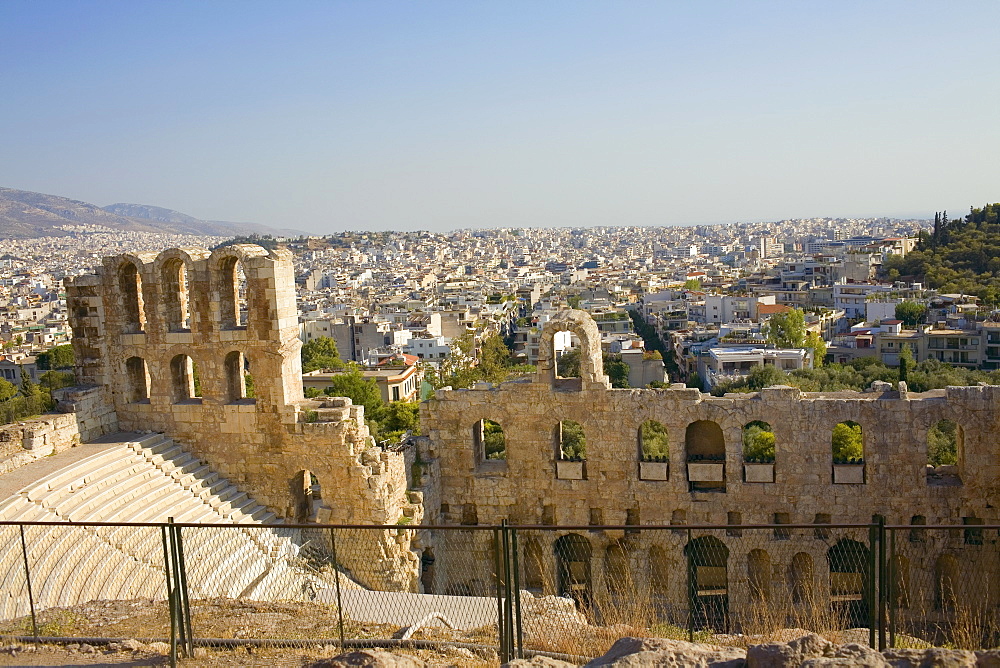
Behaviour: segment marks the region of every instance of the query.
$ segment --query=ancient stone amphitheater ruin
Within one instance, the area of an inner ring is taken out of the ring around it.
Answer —
[[[626,568],[637,586],[682,612],[689,602],[684,552],[692,539],[681,530],[633,534],[629,525],[728,525],[731,531],[692,538],[716,541],[729,572],[758,571],[779,582],[790,569],[830,596],[830,551],[839,549],[822,526],[884,519],[891,524],[979,524],[996,522],[1000,387],[955,387],[919,394],[883,384],[867,392],[807,393],[786,386],[717,398],[678,385],[665,389],[612,389],[602,369],[599,334],[587,313],[567,310],[545,328],[536,378],[465,390],[441,389],[420,408],[424,436],[400,452],[377,447],[369,436],[361,407],[336,398],[321,402],[303,399],[292,262],[289,252],[239,244],[210,252],[197,247],[107,258],[96,274],[77,278],[67,287],[79,386],[63,391],[57,415],[6,430],[7,500],[0,502],[2,520],[157,521],[228,523],[238,527],[237,556],[218,557],[210,540],[187,548],[201,556],[190,585],[218,595],[294,599],[311,575],[297,567],[296,554],[311,538],[307,529],[257,528],[262,523],[320,522],[393,526],[340,560],[355,581],[372,590],[474,594],[489,586],[464,565],[471,557],[492,564],[492,538],[418,529],[419,525],[493,525],[502,522],[565,528],[524,534],[524,587],[556,594],[573,587],[607,589],[606,573]],[[162,574],[147,572],[160,537],[94,526],[70,546],[52,529],[51,559],[40,567],[64,571],[38,598],[43,607],[103,597],[153,596],[162,586]],[[962,552],[981,571],[1000,576],[995,549],[940,537],[924,542],[908,556],[911,572],[933,572],[942,556]],[[927,432],[943,418],[958,423],[958,465],[945,470],[927,471]],[[756,466],[742,460],[742,428],[756,419],[769,423],[776,439],[775,462]],[[582,348],[581,379],[556,377],[552,336],[563,329],[575,333]],[[831,430],[846,420],[862,427],[864,462],[834,463]],[[817,531],[778,536],[752,550],[739,540],[740,527],[756,524],[816,524]],[[668,458],[644,462],[636,435],[647,420],[659,422],[670,443]],[[571,462],[560,449],[560,429],[566,420],[575,421],[587,436],[586,457]],[[505,459],[487,458],[484,434],[486,420],[503,430]],[[3,546],[0,575],[18,566],[19,546]],[[750,604],[751,592],[734,589],[727,594],[733,609]],[[226,576],[234,567],[253,574],[236,589]],[[14,605],[0,601],[0,617],[25,613]],[[998,602],[997,588],[977,593]],[[253,397],[247,396],[247,371],[253,376]]]

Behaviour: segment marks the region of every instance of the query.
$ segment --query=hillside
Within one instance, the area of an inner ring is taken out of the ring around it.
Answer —
[[[45,236],[64,236],[71,233],[74,226],[98,226],[113,230],[223,236],[232,236],[244,234],[270,234],[280,236],[299,233],[292,230],[278,230],[258,224],[200,220],[172,210],[158,207],[130,204],[115,204],[104,208],[85,202],[53,195],[0,187],[0,238],[33,238]]]
[[[1000,202],[986,205],[981,209],[972,208],[964,218],[949,220],[946,213],[936,214],[933,233],[922,232],[916,249],[904,257],[890,256],[882,267],[888,278],[910,277],[944,293],[976,294],[986,305],[1000,304]]]

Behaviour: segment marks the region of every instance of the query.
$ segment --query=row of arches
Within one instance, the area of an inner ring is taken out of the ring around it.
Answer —
[[[191,259],[186,257],[170,257],[158,263],[158,277],[161,302],[158,317],[166,332],[190,332],[192,320]],[[220,329],[235,329],[247,326],[250,315],[248,303],[248,285],[243,263],[239,256],[227,255],[218,259],[212,272],[211,299],[219,305]],[[126,260],[119,265],[117,273],[117,285],[122,303],[121,332],[128,334],[145,332],[150,323],[149,308],[153,302],[144,284],[143,275],[135,261]]]
[[[764,548],[751,549],[735,564],[729,547],[716,536],[701,536],[685,543],[678,554],[676,548],[654,544],[640,551],[626,539],[612,542],[599,552],[584,535],[573,533],[558,537],[545,549],[542,537],[529,537],[523,544],[521,559],[524,587],[537,593],[552,592],[575,599],[582,608],[591,610],[628,602],[648,594],[653,608],[669,608],[672,593],[681,592],[698,626],[719,630],[729,628],[732,593],[740,591],[740,603],[751,608],[751,615],[768,608],[788,617],[801,619],[818,615],[851,626],[868,625],[870,595],[869,548],[863,542],[843,537],[825,550],[823,570],[813,554],[803,550],[777,560]],[[908,556],[896,553],[889,560],[887,604],[897,610],[918,609],[946,613],[955,609],[963,593],[962,571],[957,557],[949,553],[919,560],[926,572],[914,572]]]
[[[249,359],[240,351],[233,350],[226,354],[223,364],[223,379],[203,378],[200,367],[192,357],[186,354],[177,354],[171,358],[166,368],[151,372],[145,358],[135,356],[125,359],[125,393],[128,403],[149,402],[153,382],[169,381],[169,396],[172,403],[182,403],[201,399],[203,382],[214,383],[218,381],[219,386],[213,394],[223,397],[229,403],[255,398],[255,390]]]
[[[685,459],[689,462],[720,462],[726,460],[726,440],[722,429],[715,421],[701,420],[690,423],[686,428],[684,445]],[[962,430],[953,420],[941,419],[928,430],[928,463],[935,466],[956,464],[961,450]],[[761,420],[753,420],[744,425],[741,432],[743,461],[747,463],[774,463],[779,449],[776,437],[770,424]],[[835,464],[849,464],[862,463],[864,459],[864,434],[862,426],[856,422],[848,420],[836,424],[831,431],[831,454]],[[472,438],[476,461],[480,463],[494,460],[507,460],[506,436],[500,423],[490,419],[480,419],[472,426]],[[656,420],[648,419],[636,429],[636,452],[639,460],[645,462],[669,462],[670,440],[666,426]],[[586,431],[578,421],[561,419],[555,426],[553,439],[556,459],[576,461],[586,460]]]

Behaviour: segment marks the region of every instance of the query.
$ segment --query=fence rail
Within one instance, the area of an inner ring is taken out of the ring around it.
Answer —
[[[459,647],[495,661],[540,654],[582,661],[602,654],[622,635],[660,636],[741,646],[787,637],[783,629],[807,629],[844,642],[864,642],[878,648],[946,644],[975,650],[1000,643],[1000,525],[773,524],[757,525],[482,526],[371,525],[22,522],[0,520],[0,636],[28,639],[158,638],[170,643],[172,662],[180,655],[192,656],[195,645],[331,645],[337,647]]]

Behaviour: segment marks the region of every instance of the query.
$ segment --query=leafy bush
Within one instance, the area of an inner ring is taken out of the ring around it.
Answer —
[[[836,425],[832,432],[832,446],[834,463],[850,463],[863,461],[863,446],[862,429],[860,425],[852,421],[846,421]]]
[[[573,460],[586,460],[586,437],[582,426],[577,422],[570,420],[565,420],[560,423],[560,447],[564,459]]]
[[[665,427],[659,422],[652,420],[646,420],[640,427],[640,434],[641,452],[643,461],[654,461],[665,460],[669,458],[669,441],[668,434]]]
[[[775,459],[775,437],[768,423],[760,421],[754,421],[747,424],[743,430],[743,454],[745,462],[758,463],[773,463]]]

